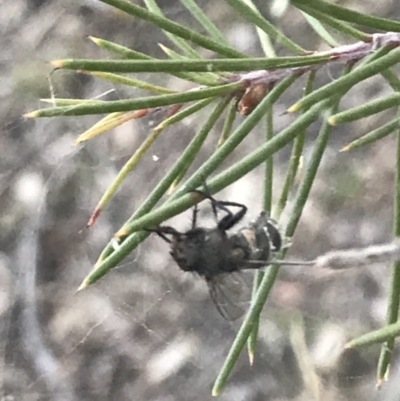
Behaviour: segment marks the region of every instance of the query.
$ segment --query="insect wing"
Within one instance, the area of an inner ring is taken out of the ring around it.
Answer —
[[[220,274],[206,279],[210,295],[218,311],[223,318],[229,321],[233,321],[244,315],[244,308],[240,305],[243,301],[243,291],[247,286],[247,285],[239,273],[229,273],[225,274]]]

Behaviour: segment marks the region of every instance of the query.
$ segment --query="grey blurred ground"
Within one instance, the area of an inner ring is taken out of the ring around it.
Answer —
[[[202,280],[180,272],[170,259],[166,245],[156,238],[149,238],[132,257],[90,289],[75,295],[75,291],[110,237],[140,204],[193,136],[204,115],[166,131],[134,173],[129,177],[110,206],[90,231],[82,230],[93,208],[123,163],[146,136],[153,121],[129,123],[78,148],[72,145],[76,136],[90,126],[97,118],[62,118],[24,122],[19,115],[39,107],[39,97],[49,97],[48,75],[51,71],[46,60],[65,57],[109,57],[86,39],[86,35],[99,36],[153,55],[161,56],[157,43],[169,44],[160,31],[143,22],[131,19],[94,1],[79,2],[2,0],[0,20],[1,65],[0,207],[0,378],[2,400],[211,400],[210,389],[241,323],[227,323],[216,313]],[[255,363],[252,368],[242,354],[221,400],[330,400],[399,399],[397,358],[395,354],[389,383],[375,392],[375,369],[379,353],[379,347],[341,353],[343,342],[383,324],[389,281],[389,266],[374,266],[369,269],[332,274],[308,268],[285,268],[264,311]],[[292,258],[311,259],[324,251],[383,242],[391,238],[395,155],[395,137],[390,137],[371,147],[345,154],[337,151],[351,140],[391,119],[390,115],[382,115],[334,130],[329,148],[290,252]],[[138,96],[136,91],[60,70],[51,76],[56,96],[91,98],[113,89],[108,97],[123,98]],[[241,51],[261,55],[253,29],[222,2],[200,2]],[[260,211],[262,169],[256,170],[218,196],[249,205],[249,219]],[[291,9],[277,24],[308,49],[319,49],[321,45],[299,14]],[[350,107],[391,92],[380,78],[354,88],[343,100],[341,108]],[[282,129],[293,118],[280,115],[300,94],[304,82],[299,82],[276,107],[275,129]],[[178,21],[196,27],[178,2],[164,2],[166,14]],[[229,159],[223,167],[263,142],[261,132],[255,131],[241,144],[237,154]],[[280,187],[289,150],[284,148],[275,159],[280,168],[275,177],[276,193]],[[399,18],[396,2],[385,1],[373,13]],[[189,87],[183,82],[154,75],[144,79],[184,90]],[[217,126],[201,153],[197,165],[213,151],[221,126]],[[314,125],[308,135],[307,158],[319,125]],[[322,83],[339,71],[323,69],[318,75]],[[191,217],[186,213],[173,221],[184,229]],[[368,10],[377,3],[363,3]]]

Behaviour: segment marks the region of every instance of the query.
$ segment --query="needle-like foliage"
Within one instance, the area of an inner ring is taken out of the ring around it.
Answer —
[[[123,168],[97,205],[88,224],[93,225],[127,175],[139,166],[144,155],[165,128],[177,123],[207,107],[211,107],[207,119],[173,166],[165,175],[143,203],[127,220],[105,247],[92,270],[80,286],[80,290],[94,283],[115,267],[150,234],[145,229],[154,227],[191,207],[196,200],[188,193],[206,182],[211,195],[235,182],[260,165],[265,164],[263,208],[277,220],[287,208],[289,193],[294,192],[294,201],[284,233],[286,237],[292,237],[300,220],[327,145],[332,125],[358,120],[399,105],[400,81],[391,69],[400,61],[400,22],[362,14],[321,0],[292,0],[290,7],[296,8],[315,32],[332,49],[321,52],[305,49],[263,17],[250,0],[224,0],[257,30],[266,57],[252,58],[234,48],[207,15],[191,0],[181,0],[182,6],[186,8],[203,28],[203,34],[177,23],[163,15],[155,0],[145,0],[145,6],[138,6],[127,0],[99,0],[133,17],[139,18],[162,29],[175,47],[161,46],[167,58],[158,59],[101,38],[89,37],[95,44],[108,51],[115,59],[94,60],[80,59],[53,60],[52,64],[57,68],[73,70],[112,82],[137,87],[150,92],[148,96],[136,99],[109,101],[69,99],[43,99],[53,106],[25,114],[29,118],[107,114],[76,139],[80,144],[132,119],[142,118],[161,111],[165,112],[163,121],[153,129]],[[274,265],[264,272],[258,272],[255,278],[252,303],[213,388],[213,395],[220,394],[242,350],[247,343],[251,363],[256,355],[256,343],[260,314],[278,275],[278,266]],[[394,262],[387,318],[387,327],[349,342],[347,348],[378,342],[383,343],[378,372],[378,383],[386,377],[394,347],[394,338],[400,335],[398,320],[400,288],[400,263]],[[394,93],[354,108],[338,112],[341,98],[356,85],[380,74],[392,87]],[[342,150],[349,150],[372,143],[394,132],[398,136],[397,177],[395,184],[394,236],[400,236],[400,142],[399,121],[398,117],[352,142]],[[286,112],[296,114],[291,123],[279,132],[275,132],[273,123],[274,105],[285,91],[289,91],[292,84],[304,75],[308,80],[304,94]],[[265,123],[265,143],[215,175],[215,171],[240,145],[258,124]],[[286,177],[276,205],[272,204],[273,170],[272,156],[286,145],[293,146]],[[189,91],[179,92],[123,74],[140,72],[169,74],[186,80],[193,86]],[[186,175],[213,127],[222,118],[224,126],[217,148],[191,176]],[[323,122],[310,156],[303,167],[304,173],[297,177],[308,127],[318,119]],[[316,87],[313,83],[321,68],[329,64],[341,65],[343,73],[340,77],[321,87]],[[238,113],[246,117],[233,129]],[[276,58],[274,46],[279,47],[284,56]],[[373,34],[362,31],[363,27],[382,32]],[[204,49],[214,55],[204,59]],[[167,193],[167,200],[159,204]],[[279,256],[284,258],[285,250]]]

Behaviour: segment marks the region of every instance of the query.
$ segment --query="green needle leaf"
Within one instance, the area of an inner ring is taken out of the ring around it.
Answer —
[[[241,0],[224,0],[229,4],[248,21],[254,24],[265,32],[273,39],[284,46],[288,49],[297,54],[303,55],[307,53],[304,49],[291,40],[286,36],[272,24],[262,17],[260,13],[251,7]]]
[[[345,93],[352,87],[358,83],[400,62],[400,48],[396,48],[395,50],[377,60],[371,62],[361,67],[355,68],[351,73],[336,80],[315,91],[309,95],[303,98],[288,109],[288,112],[292,112],[309,107],[309,106],[334,95],[337,93]]]
[[[339,45],[338,43],[330,34],[325,28],[320,21],[309,14],[307,12],[301,11],[302,14],[309,24],[314,30],[328,45],[332,47],[336,47]]]
[[[372,143],[390,134],[395,130],[400,128],[400,117],[397,118],[386,124],[372,131],[358,139],[355,140],[341,149],[341,152],[352,150]]]
[[[330,117],[328,122],[332,125],[335,125],[355,121],[361,119],[388,109],[392,107],[400,105],[400,93],[394,93],[386,97],[377,99],[339,113]]]
[[[37,117],[72,116],[92,114],[102,114],[123,111],[132,111],[188,102],[219,96],[235,91],[241,87],[242,83],[232,83],[230,84],[222,85],[209,88],[189,91],[181,93],[143,97],[138,99],[111,101],[104,102],[97,104],[82,104],[71,107],[64,106],[38,110],[24,115],[28,118]]]
[[[156,14],[144,8],[124,0],[99,0],[104,3],[108,4],[125,12],[131,15],[147,21],[159,27],[164,30],[190,42],[192,42],[200,46],[213,51],[227,57],[241,58],[246,56],[240,52],[222,45],[216,41],[187,28],[166,18]]]
[[[284,184],[280,194],[279,199],[277,203],[274,215],[275,219],[279,219],[286,205],[289,194],[293,186],[300,164],[302,154],[305,141],[306,133],[305,131],[299,135],[295,138],[289,162],[289,164]],[[314,70],[309,75],[304,93],[305,96],[312,92],[316,74]]]
[[[211,36],[214,40],[224,45],[233,49],[232,45],[228,42],[225,36],[208,17],[203,11],[196,3],[194,0],[179,0],[203,26]]]
[[[273,192],[273,157],[269,157],[265,163],[264,182],[263,209],[269,216],[271,215]],[[259,316],[254,323],[254,326],[247,342],[248,353],[250,365],[253,364],[256,345],[257,341],[259,325]],[[265,141],[266,143],[273,138],[273,111],[271,107],[267,112],[265,120]],[[254,299],[258,288],[264,276],[264,271],[260,269],[255,272],[253,283],[252,300]]]
[[[394,324],[398,321],[400,301],[400,261],[398,261],[393,263],[391,271],[391,286],[386,321],[388,325]],[[396,177],[394,195],[394,207],[393,230],[395,237],[400,236],[400,129],[397,135],[397,149],[396,172]],[[378,385],[387,376],[394,349],[394,336],[382,346],[380,357],[378,365],[378,370],[377,374],[378,378]]]
[[[348,35],[362,41],[368,42],[367,41],[371,40],[370,35],[363,32],[355,28],[348,24],[334,18],[327,14],[321,12],[311,7],[305,5],[299,2],[294,5],[300,10],[315,18],[316,20],[324,23],[330,26],[339,32]]]
[[[363,14],[348,8],[342,7],[320,0],[291,0],[291,3],[296,6],[304,4],[311,7],[320,12],[343,21],[368,27],[378,30],[400,32],[400,22],[395,21]]]
[[[314,55],[291,57],[263,58],[233,59],[191,60],[102,60],[80,59],[72,59],[54,60],[51,62],[54,67],[59,68],[75,70],[98,71],[121,73],[135,73],[142,72],[151,73],[202,72],[231,72],[252,71],[260,69],[290,68],[308,66],[325,62],[330,60],[331,56],[326,54],[321,55]]]
[[[232,101],[228,111],[220,137],[217,144],[217,148],[218,148],[225,142],[232,132],[232,128],[235,120],[236,119],[237,111],[236,101]]]
[[[89,37],[92,41],[100,47],[117,54],[125,58],[137,60],[153,60],[154,62],[158,62],[158,59],[149,56],[145,54],[106,40],[91,36]],[[204,85],[211,86],[217,84],[215,79],[210,80],[203,74],[196,74],[181,72],[177,72],[171,71],[170,74],[177,77]]]
[[[131,86],[150,91],[167,94],[175,93],[177,92],[160,86],[137,79],[133,78],[129,78],[121,75],[111,73],[99,72],[85,72],[86,74],[107,80],[111,82],[117,83],[129,86]]]
[[[378,343],[381,343],[399,336],[400,332],[400,322],[396,322],[398,323],[390,324],[382,328],[368,333],[348,342],[345,346],[345,348],[353,348],[362,346],[371,345]],[[379,380],[380,380],[384,377],[380,377]]]
[[[256,27],[256,29],[260,42],[262,48],[265,55],[270,58],[275,57],[276,57],[276,53],[274,48],[271,42],[271,38],[270,37],[265,31],[258,27]],[[257,8],[252,1],[253,0],[241,0],[250,7],[263,18],[261,14]]]
[[[182,51],[185,56],[192,58],[202,58],[198,52],[194,49],[192,45],[185,40],[172,34],[165,32],[166,36]],[[150,12],[152,12],[157,15],[164,18],[163,14],[161,10],[157,4],[155,0],[144,0],[145,3]],[[236,49],[231,49],[234,50]]]

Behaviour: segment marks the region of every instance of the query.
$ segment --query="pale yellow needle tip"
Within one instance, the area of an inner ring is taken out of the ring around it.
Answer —
[[[21,116],[24,118],[35,118],[37,117],[37,113],[35,112],[28,112],[30,113],[26,113]]]
[[[122,237],[127,236],[129,234],[129,230],[125,227],[123,227],[113,236],[117,239],[121,238]]]
[[[64,64],[63,60],[53,60],[49,62],[51,63],[50,64],[57,68],[62,68]]]
[[[254,360],[254,353],[249,351],[248,353],[249,361],[250,366],[253,366]]]
[[[352,148],[351,147],[350,145],[347,145],[341,149],[340,150],[339,152],[343,152],[348,151]]]
[[[76,293],[77,293],[87,288],[89,284],[86,280],[84,280],[81,285],[80,285],[76,291]]]
[[[300,109],[300,105],[299,103],[295,103],[295,104],[289,107],[286,111],[286,113],[290,113],[298,111]]]

